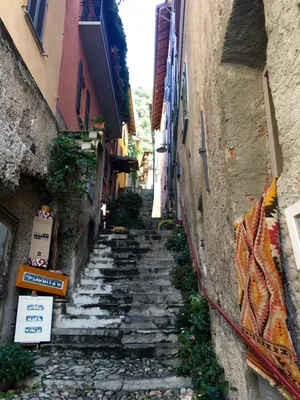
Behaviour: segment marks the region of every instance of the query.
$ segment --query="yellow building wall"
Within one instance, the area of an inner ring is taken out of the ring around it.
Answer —
[[[0,17],[11,36],[26,65],[54,114],[55,113],[57,98],[63,39],[63,35],[66,5],[66,0],[49,0],[46,12],[43,36],[43,46],[46,56],[42,55],[26,20],[22,6],[27,4],[29,0],[0,0]]]
[[[127,125],[124,125],[122,131],[122,139],[118,139],[118,156],[127,156],[128,154],[128,130]],[[126,186],[126,180],[127,174],[125,173],[119,173],[116,182],[116,193],[118,193],[119,189],[125,188]]]

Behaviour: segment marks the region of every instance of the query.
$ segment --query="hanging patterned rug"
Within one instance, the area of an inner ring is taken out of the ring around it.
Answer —
[[[244,332],[270,361],[278,369],[300,388],[300,373],[297,363],[297,357],[290,336],[287,325],[287,316],[282,279],[282,274],[280,254],[279,228],[276,183],[276,177],[270,187],[260,199],[256,202],[248,213],[235,224],[236,238],[236,265],[238,281],[238,292],[241,317],[241,325]],[[264,367],[260,360],[247,348],[247,357],[249,365],[273,384],[277,383],[271,373]]]

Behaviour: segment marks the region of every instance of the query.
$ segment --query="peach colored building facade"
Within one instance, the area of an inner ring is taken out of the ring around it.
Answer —
[[[30,0],[1,0],[0,5],[0,18],[3,22],[11,36],[15,45],[52,111],[54,114],[56,108],[60,66],[61,62],[63,37],[64,26],[66,5],[66,0],[49,0],[46,4],[43,14],[43,20],[41,24],[41,33],[40,38],[35,34],[34,23],[30,23],[30,16],[25,6],[30,6]]]

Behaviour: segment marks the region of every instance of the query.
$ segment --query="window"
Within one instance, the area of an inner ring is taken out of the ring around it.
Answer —
[[[40,41],[42,42],[43,33],[44,27],[45,16],[47,7],[47,0],[29,0],[27,8],[29,14],[33,25]]]
[[[86,95],[86,101],[85,118],[85,129],[88,130],[89,128],[89,124],[90,108],[90,101],[91,99],[89,90],[87,90]]]
[[[183,131],[182,144],[185,144],[188,126],[188,103],[187,84],[187,77],[186,64],[185,62],[184,67],[182,79],[182,94],[181,98],[182,102],[183,125]]]
[[[83,83],[83,65],[82,60],[80,60],[78,68],[78,77],[77,90],[76,109],[78,115],[80,115],[81,100]]]

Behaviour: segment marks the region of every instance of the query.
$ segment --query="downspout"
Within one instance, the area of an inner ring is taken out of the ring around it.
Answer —
[[[187,222],[185,211],[182,202],[180,198],[179,200],[185,231],[187,236],[189,247],[193,261],[193,264],[197,274],[197,278],[199,286],[204,294],[212,305],[232,328],[233,328],[238,335],[268,369],[274,376],[277,380],[289,393],[293,395],[296,400],[300,400],[300,392],[299,388],[291,382],[267,359],[253,343],[235,323],[231,319],[223,310],[210,296],[206,290],[203,284],[202,280],[199,266],[193,245]]]

